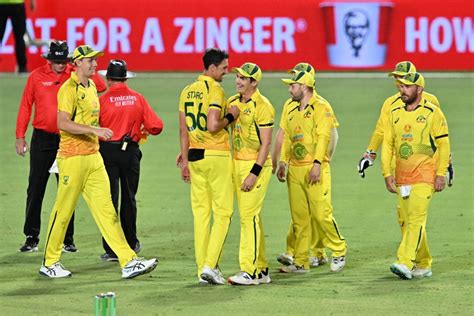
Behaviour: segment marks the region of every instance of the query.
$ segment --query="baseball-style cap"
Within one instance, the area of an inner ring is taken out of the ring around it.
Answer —
[[[409,73],[404,76],[401,78],[397,79],[397,81],[405,85],[416,85],[420,86],[424,88],[425,86],[425,81],[423,77],[420,73],[416,72],[414,73]]]
[[[282,79],[283,82],[288,85],[297,83],[300,84],[308,86],[314,88],[315,81],[313,76],[309,73],[304,71],[299,71],[301,72],[295,72],[293,78],[289,79]]]
[[[72,58],[72,62],[74,62],[83,58],[99,57],[104,55],[104,53],[100,51],[95,51],[91,46],[87,45],[83,45],[79,46],[74,50]]]
[[[40,55],[44,58],[51,61],[62,61],[66,62],[70,60],[68,46],[66,41],[62,41],[56,40],[58,41],[52,41],[49,46],[48,52],[44,54]]]
[[[107,70],[99,70],[98,72],[99,74],[108,78],[115,79],[127,79],[136,77],[136,73],[127,71],[127,65],[125,61],[123,60],[115,59],[117,60],[110,60],[109,64],[108,65]]]
[[[397,63],[395,67],[395,70],[389,73],[388,75],[389,77],[397,75],[398,76],[404,76],[409,73],[414,73],[417,71],[415,66],[412,62],[408,61],[404,61]]]
[[[302,62],[297,64],[293,67],[294,68],[287,71],[289,73],[294,73],[304,71],[309,73],[314,76],[315,74],[315,70],[313,66],[308,63]]]
[[[259,66],[253,63],[247,62],[248,63],[244,63],[241,67],[236,67],[231,70],[232,72],[236,72],[240,73],[243,77],[256,79],[254,80],[259,81],[260,81],[262,77],[262,72]]]

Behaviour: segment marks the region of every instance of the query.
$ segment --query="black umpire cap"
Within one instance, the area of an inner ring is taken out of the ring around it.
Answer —
[[[136,77],[136,74],[133,72],[127,71],[127,66],[125,61],[124,60],[114,59],[116,60],[111,60],[108,65],[107,70],[100,70],[97,72],[101,75],[111,79],[127,79]]]
[[[66,62],[70,60],[69,51],[68,46],[66,41],[64,41],[57,40],[51,42],[47,53],[40,55],[44,58],[51,61],[62,61]]]

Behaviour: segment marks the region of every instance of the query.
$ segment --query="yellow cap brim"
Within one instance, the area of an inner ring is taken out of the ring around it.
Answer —
[[[287,73],[292,74],[296,72],[298,72],[293,69],[289,69],[291,70],[287,70]]]
[[[239,72],[238,73],[247,78],[251,78],[251,75],[246,72],[242,69],[238,67],[235,67],[231,69],[231,72],[235,73]]]
[[[404,76],[408,74],[408,72],[392,71],[394,72],[390,72],[388,75],[389,77],[400,76]]]
[[[396,82],[398,82],[405,85],[416,85],[420,86],[424,88],[424,84],[411,82],[411,81],[401,78],[396,80],[398,81]]]
[[[88,54],[84,55],[81,55],[75,58],[75,60],[73,57],[73,61],[75,61],[79,60],[83,58],[87,58],[100,57],[104,55],[105,54],[101,51],[93,51]]]
[[[298,83],[298,82],[291,79],[281,79],[284,83],[289,85],[291,84]]]

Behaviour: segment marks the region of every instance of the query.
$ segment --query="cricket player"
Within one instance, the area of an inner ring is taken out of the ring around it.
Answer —
[[[229,134],[227,127],[239,117],[239,109],[234,106],[228,108],[228,113],[226,113],[226,101],[223,88],[219,84],[228,70],[228,54],[222,50],[211,48],[206,51],[203,57],[204,71],[196,80],[182,90],[179,103],[180,142],[181,146],[180,161],[181,174],[183,181],[191,183],[191,202],[194,219],[194,234],[195,254],[199,284],[209,284],[220,285],[224,284],[225,280],[218,266],[230,223],[233,210],[232,160],[230,153]],[[213,223],[211,228],[211,213],[213,217]]]
[[[287,177],[291,213],[295,238],[294,260],[293,264],[282,267],[280,271],[286,273],[302,273],[309,272],[310,267],[308,254],[311,241],[311,217],[315,218],[321,230],[322,236],[325,241],[325,246],[332,251],[331,272],[341,271],[345,265],[346,241],[341,235],[332,214],[333,210],[331,199],[331,178],[328,153],[327,149],[331,138],[331,129],[335,127],[334,115],[330,104],[316,97],[314,93],[314,78],[310,73],[302,71],[294,74],[293,79],[283,79],[283,82],[289,85],[289,90],[292,100],[282,115],[280,125],[284,131],[284,137],[281,156],[277,172],[277,177],[281,182],[285,182]]]
[[[60,133],[60,141],[57,159],[59,174],[58,192],[54,206],[50,216],[43,263],[40,269],[40,274],[50,278],[59,278],[71,276],[71,272],[65,269],[60,263],[61,247],[65,232],[80,194],[82,194],[91,211],[95,221],[107,243],[118,257],[121,268],[123,278],[132,278],[152,271],[158,263],[157,259],[138,259],[135,253],[128,245],[111,199],[109,180],[102,158],[99,152],[99,138],[109,140],[114,135],[111,129],[99,127],[100,106],[95,85],[91,79],[97,67],[97,57],[102,56],[102,52],[96,51],[87,45],[81,45],[74,50],[72,61],[76,67],[76,71],[71,73],[71,77],[61,87],[58,93],[58,115],[57,122]]]
[[[311,240],[310,255],[309,259],[311,268],[326,264],[328,260],[324,247],[321,233],[318,232],[317,221],[312,218],[311,225]],[[293,264],[293,257],[295,238],[293,227],[293,223],[290,224],[287,236],[287,247],[286,251],[277,257],[277,261],[285,265],[289,265]],[[280,156],[284,133],[282,128],[280,127],[277,133],[272,158],[273,172],[276,170]],[[335,116],[334,115],[335,127],[331,129],[331,137],[328,149],[328,157],[332,159],[337,143],[338,137],[337,128],[339,125]],[[293,74],[300,71],[308,72],[315,77],[315,71],[313,66],[308,63],[302,62],[295,65],[293,69],[292,69],[287,72]],[[293,102],[291,98],[285,102],[282,113],[286,111],[288,106]],[[316,88],[314,86],[313,94],[319,99],[325,102],[328,102],[316,92]]]
[[[427,212],[434,192],[441,192],[445,186],[445,177],[449,162],[450,147],[447,121],[440,108],[427,101],[423,96],[425,84],[424,77],[420,73],[414,72],[397,79],[400,89],[400,97],[404,104],[393,109],[389,114],[385,125],[382,152],[382,170],[388,192],[397,193],[398,201],[401,211],[405,218],[405,228],[397,254],[397,261],[390,266],[391,271],[403,279],[419,278],[432,276],[431,266],[432,258],[428,247],[426,230]],[[393,173],[393,159],[395,166],[395,173]]]
[[[399,82],[398,79],[410,73],[415,73],[416,69],[415,65],[409,61],[402,61],[396,64],[394,71],[390,72],[389,75],[395,78],[396,85],[399,92],[387,98],[384,102],[382,106],[378,120],[366,151],[360,160],[358,166],[359,175],[363,178],[365,177],[365,170],[374,164],[378,150],[383,141],[384,133],[384,127],[392,110],[404,105],[401,95]],[[423,90],[422,95],[423,102],[428,102],[439,107],[441,106],[436,96]],[[400,206],[397,204],[397,217],[402,234],[406,227],[405,223],[406,219],[400,210]],[[454,170],[451,161],[450,162],[447,173],[448,185],[451,185],[454,177]],[[396,165],[392,165],[393,169]]]
[[[236,73],[235,85],[238,93],[228,99],[228,105],[238,107],[240,115],[232,125],[233,158],[234,168],[234,184],[240,215],[240,247],[239,254],[240,272],[228,278],[229,283],[235,285],[250,285],[267,284],[271,282],[268,267],[268,262],[265,252],[265,244],[262,220],[260,214],[272,171],[270,151],[275,112],[274,108],[268,99],[260,93],[258,86],[262,78],[262,72],[259,66],[253,63],[248,62],[239,67],[231,69]]]

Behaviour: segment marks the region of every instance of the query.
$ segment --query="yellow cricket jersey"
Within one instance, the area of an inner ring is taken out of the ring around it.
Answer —
[[[280,126],[284,132],[281,160],[292,165],[305,165],[312,164],[314,160],[322,161],[329,161],[327,150],[330,138],[331,129],[339,126],[334,113],[329,103],[315,94],[314,94],[304,109],[300,110],[300,103],[289,98],[284,104],[282,116],[280,122]]]
[[[382,150],[382,168],[384,177],[391,175],[391,165],[392,159],[395,159],[395,178],[398,185],[403,185],[419,183],[426,183],[433,184],[436,175],[445,176],[449,161],[450,147],[448,133],[448,126],[445,117],[440,108],[425,100],[412,111],[407,111],[405,105],[397,107],[390,112],[388,118],[384,131],[384,138]],[[439,156],[434,158],[436,150],[439,152]]]
[[[79,124],[98,127],[99,123],[100,104],[97,93],[96,87],[93,81],[89,79],[89,84],[87,88],[81,83],[75,72],[72,72],[70,77],[61,87],[58,92],[58,111],[69,112],[71,120]],[[60,143],[58,153],[58,157],[63,158],[80,155],[86,155],[98,152],[99,146],[98,137],[93,134],[74,135],[64,131],[60,131]]]
[[[242,102],[239,94],[234,95],[228,99],[228,106],[238,106],[240,113],[234,124],[232,129],[233,157],[238,160],[256,160],[261,146],[260,133],[260,129],[265,128],[272,128],[274,125],[275,112],[274,108],[270,102],[265,96],[261,95],[258,88],[247,102]]]
[[[367,150],[375,151],[376,152],[379,148],[383,141],[383,132],[386,121],[388,118],[391,110],[404,105],[399,93],[396,93],[385,100],[381,109],[379,117],[368,147]],[[422,96],[422,103],[425,100],[439,107],[440,107],[439,101],[435,95],[423,91]]]
[[[223,150],[230,150],[228,130],[224,129],[216,133],[210,133],[207,129],[207,117],[209,108],[221,109],[221,118],[224,117],[226,110],[226,102],[223,89],[218,82],[208,76],[200,75],[195,82],[184,88],[181,93],[179,105],[179,111],[185,114],[190,146],[189,148],[196,149]]]

